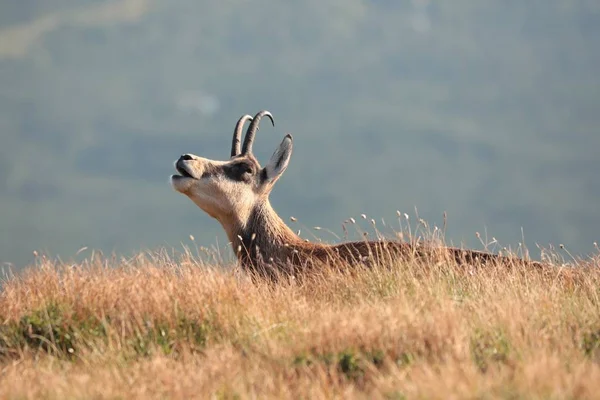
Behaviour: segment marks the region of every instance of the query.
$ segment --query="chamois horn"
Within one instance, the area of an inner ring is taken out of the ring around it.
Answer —
[[[254,118],[251,116],[246,114],[241,117],[236,124],[233,136],[231,151],[231,157],[238,156],[241,152],[240,148],[241,138],[243,127],[247,121],[250,121]]]
[[[259,128],[259,124],[263,116],[267,116],[271,121],[274,127],[274,120],[272,114],[268,111],[264,110],[257,113],[254,117],[247,131],[242,148],[242,154],[246,155],[248,154],[252,154],[252,146],[255,136],[255,135]]]

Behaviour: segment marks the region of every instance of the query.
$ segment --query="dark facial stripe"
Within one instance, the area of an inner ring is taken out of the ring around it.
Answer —
[[[255,166],[250,163],[246,161],[239,162],[223,166],[223,171],[225,176],[229,179],[237,181],[249,181],[256,172]]]

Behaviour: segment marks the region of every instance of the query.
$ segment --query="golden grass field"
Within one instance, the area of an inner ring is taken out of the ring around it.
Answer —
[[[55,263],[43,257],[22,274],[3,279],[0,295],[0,399],[70,399],[117,398],[121,399],[256,398],[353,398],[398,399],[506,398],[549,399],[600,398],[600,256],[576,266],[533,270],[522,267],[462,267],[446,263],[424,265],[417,262],[392,263],[368,270],[355,267],[348,273],[325,270],[299,279],[273,283],[254,280],[232,266],[212,266],[187,252],[176,257],[160,251],[125,260],[90,258],[81,264]]]

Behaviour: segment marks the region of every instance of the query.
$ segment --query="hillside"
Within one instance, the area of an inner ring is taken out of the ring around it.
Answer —
[[[597,398],[600,382],[600,261],[598,257],[575,268],[555,266],[545,270],[519,268],[479,267],[465,268],[450,264],[387,263],[371,270],[349,269],[339,273],[328,270],[275,284],[256,280],[228,266],[204,263],[193,251],[175,257],[164,251],[123,259],[90,258],[79,264],[58,265],[40,256],[34,268],[4,280],[0,298],[0,398],[88,398],[169,399],[210,398],[371,398],[394,399],[417,398]]]
[[[321,225],[337,232],[343,219],[363,213],[378,219],[393,219],[397,210],[419,215],[431,224],[440,224],[442,212],[448,212],[448,240],[479,247],[475,232],[486,232],[504,245],[516,246],[524,237],[529,247],[564,244],[573,254],[592,252],[600,224],[598,159],[600,115],[600,3],[583,0],[565,1],[483,3],[461,0],[448,3],[421,1],[308,0],[291,5],[263,0],[226,2],[126,0],[96,1],[32,0],[3,3],[0,8],[0,260],[21,266],[32,261],[35,248],[68,258],[84,247],[130,254],[164,245],[179,246],[192,233],[202,245],[227,247],[221,228],[184,199],[174,194],[166,183],[174,159],[188,151],[212,158],[226,158],[233,125],[240,115],[268,108],[276,117],[276,129],[262,129],[255,150],[264,161],[286,131],[294,134],[296,148],[288,171],[273,193],[273,203],[283,216],[295,215],[307,226]]]

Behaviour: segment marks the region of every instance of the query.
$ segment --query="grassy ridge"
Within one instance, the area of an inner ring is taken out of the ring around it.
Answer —
[[[600,261],[597,257],[579,268],[554,268],[544,271],[492,268],[463,268],[449,264],[421,265],[415,262],[345,273],[327,271],[299,280],[271,284],[253,281],[239,271],[208,266],[188,254],[178,259],[156,252],[109,266],[107,261],[89,260],[79,265],[57,265],[44,259],[23,275],[5,280],[0,299],[0,398],[183,398],[312,397],[435,398],[464,397],[537,398],[592,398],[600,392]]]

